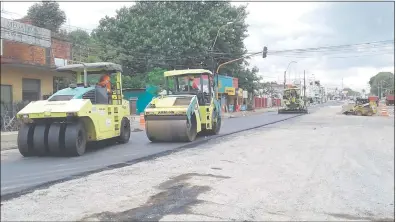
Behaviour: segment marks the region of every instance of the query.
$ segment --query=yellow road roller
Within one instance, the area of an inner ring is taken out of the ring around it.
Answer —
[[[69,87],[58,91],[46,100],[32,101],[17,114],[17,118],[23,123],[18,133],[18,138],[17,142],[20,153],[24,156],[79,156],[85,153],[87,143],[109,139],[113,139],[121,143],[128,143],[130,136],[130,122],[128,116],[130,115],[129,102],[123,99],[121,74],[122,70],[121,66],[117,64],[105,62],[91,63],[68,65],[57,68],[57,72],[66,72],[76,76],[77,83],[69,84]],[[111,86],[110,80],[115,78],[115,85]],[[101,85],[104,81],[106,85]]]
[[[346,115],[350,115],[367,116],[373,116],[377,111],[376,105],[370,104],[370,103],[369,99],[361,98],[357,98],[355,102],[356,103],[350,103],[343,106],[342,107],[342,113]]]
[[[146,132],[148,139],[153,142],[190,142],[195,140],[198,134],[214,135],[219,133],[221,126],[221,113],[220,104],[216,97],[217,88],[214,82],[214,76],[211,71],[203,69],[189,69],[185,70],[176,70],[164,72],[165,82],[165,88],[166,94],[152,99],[145,109],[144,113]]]

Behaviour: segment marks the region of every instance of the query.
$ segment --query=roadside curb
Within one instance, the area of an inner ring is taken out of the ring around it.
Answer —
[[[13,146],[11,147],[1,148],[1,152],[4,151],[16,149],[19,148],[17,146]]]

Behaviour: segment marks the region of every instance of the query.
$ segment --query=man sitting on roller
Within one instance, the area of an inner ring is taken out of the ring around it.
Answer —
[[[198,85],[194,82],[194,78],[193,76],[189,76],[188,79],[188,84],[186,86],[184,91],[188,91],[188,85],[192,90],[196,91],[200,90],[199,89]]]
[[[105,74],[102,76],[101,77],[98,84],[96,85],[100,85],[99,86],[107,88],[107,93],[109,94],[111,93],[111,89],[110,74]]]

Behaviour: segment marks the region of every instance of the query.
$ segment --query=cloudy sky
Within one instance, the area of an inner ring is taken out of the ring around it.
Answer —
[[[248,51],[260,51],[265,44],[270,51],[352,44],[390,40],[394,40],[394,2],[270,2],[256,2],[242,3],[238,2],[234,5],[248,4],[249,15],[247,19],[249,26],[249,37],[244,41]],[[356,90],[367,89],[367,83],[370,77],[381,71],[389,71],[394,72],[394,52],[393,45],[386,47],[382,45],[381,47],[374,47],[368,51],[367,46],[363,51],[351,50],[335,50],[314,54],[293,54],[287,53],[270,55],[265,60],[259,56],[251,59],[251,65],[259,68],[261,74],[265,80],[283,82],[283,73],[291,60],[298,62],[290,64],[287,77],[291,79],[302,77],[304,70],[310,78],[314,78],[329,87],[341,87],[342,82],[345,87],[350,87]],[[66,13],[68,18],[67,25],[91,30],[97,26],[100,19],[106,15],[113,16],[119,7],[133,5],[133,2],[97,2],[93,3],[85,2],[61,2],[60,6]],[[21,2],[4,2],[2,6],[2,16],[9,18],[19,18],[26,14],[27,10],[33,3]]]

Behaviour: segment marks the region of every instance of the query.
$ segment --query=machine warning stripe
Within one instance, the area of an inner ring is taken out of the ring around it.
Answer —
[[[173,115],[147,115],[149,116],[145,116],[145,120],[147,121],[148,120],[187,120],[187,116],[185,115],[179,115],[181,116]]]

